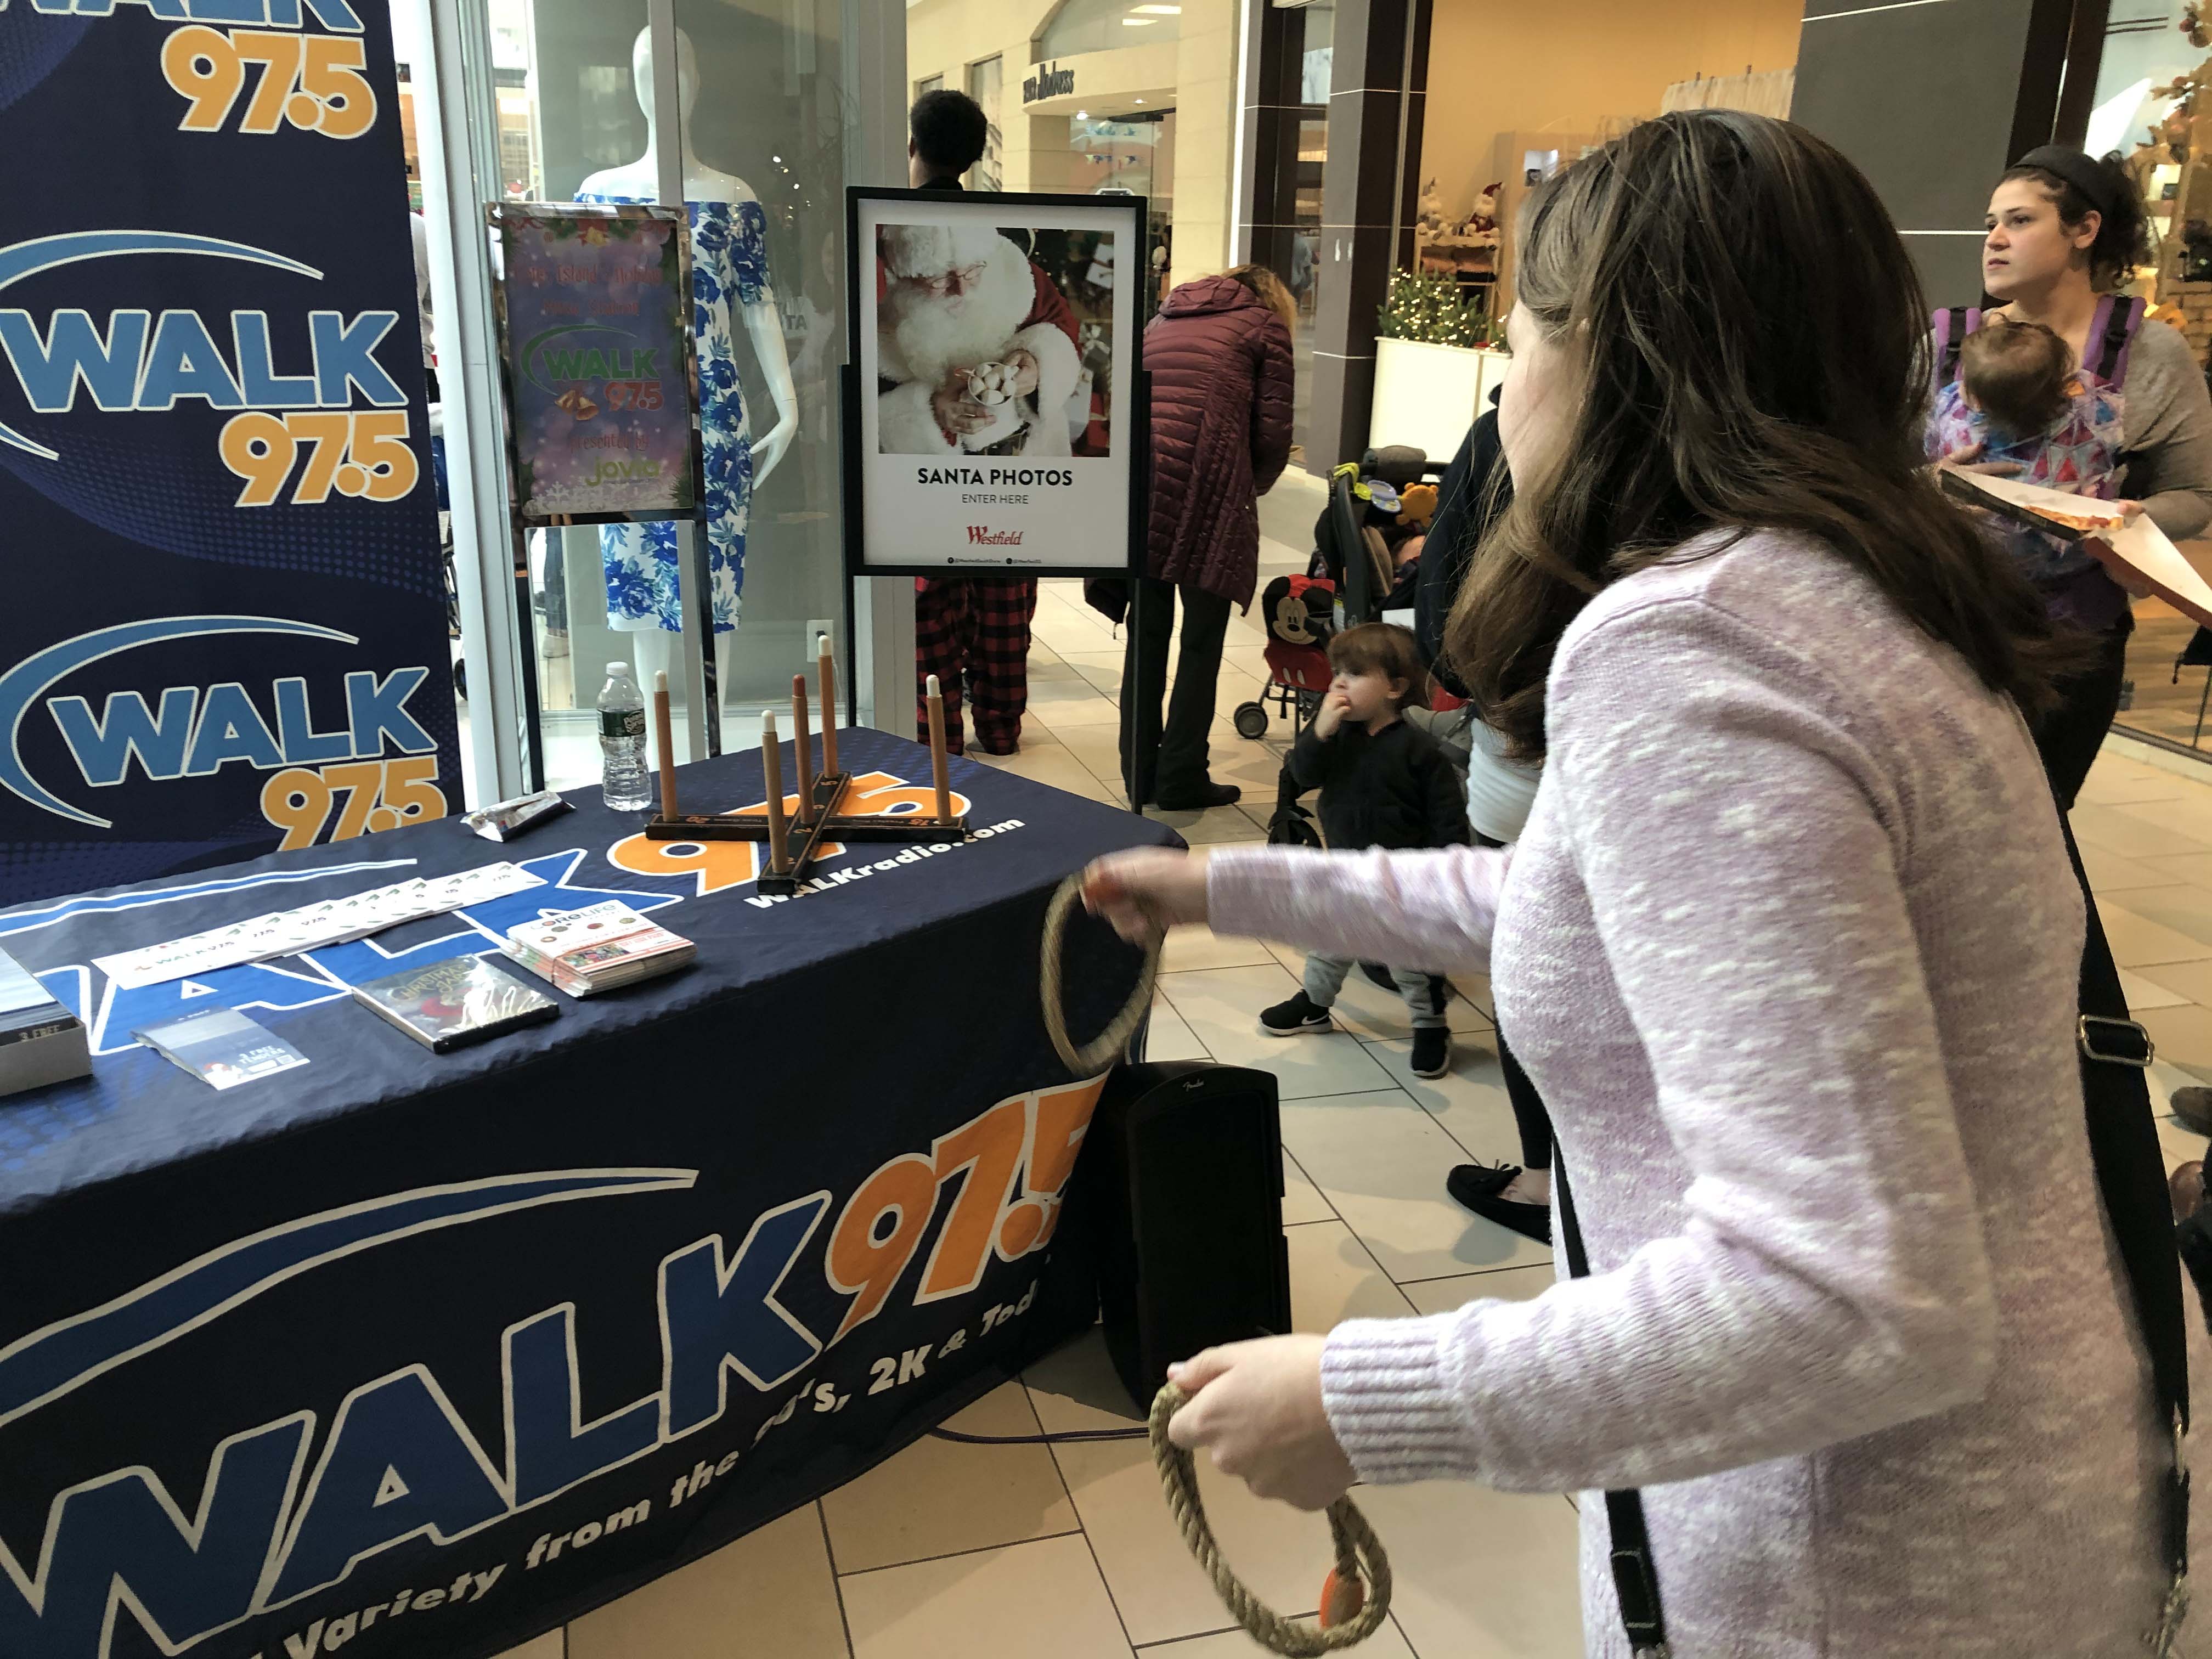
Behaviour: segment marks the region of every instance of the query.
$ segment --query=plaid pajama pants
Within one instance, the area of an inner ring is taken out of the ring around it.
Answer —
[[[1026,659],[1038,593],[1036,578],[976,577],[954,580],[916,579],[917,731],[920,741],[927,742],[927,680],[938,675],[945,702],[947,744],[951,753],[963,753],[961,714],[964,683],[979,744],[987,753],[1012,753],[1017,744],[1026,703]]]

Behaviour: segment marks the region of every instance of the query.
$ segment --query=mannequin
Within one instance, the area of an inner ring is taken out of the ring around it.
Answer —
[[[765,216],[756,193],[744,180],[702,164],[692,149],[689,122],[701,86],[696,52],[688,35],[677,33],[684,194],[690,222],[695,279],[694,331],[699,362],[714,639],[721,684],[728,684],[728,655],[733,643],[751,493],[787,453],[799,427],[799,405],[774,293],[768,279],[764,246]],[[635,654],[641,678],[676,665],[676,536],[673,524],[605,527],[600,542],[608,579],[610,628],[641,634]],[[646,152],[636,162],[591,175],[575,193],[579,201],[652,204],[658,201],[658,124],[653,81],[650,28],[640,32],[633,48],[633,86],[649,131]],[[775,422],[763,437],[751,438],[737,374],[728,319],[733,307],[742,319],[775,410]]]

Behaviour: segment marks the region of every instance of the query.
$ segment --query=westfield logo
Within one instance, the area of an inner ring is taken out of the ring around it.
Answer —
[[[969,543],[972,545],[1012,546],[1022,544],[1024,532],[1018,531],[994,531],[985,526],[972,525],[967,527]]]

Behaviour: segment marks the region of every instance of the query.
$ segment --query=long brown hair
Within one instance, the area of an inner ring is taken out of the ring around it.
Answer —
[[[1287,287],[1273,270],[1264,264],[1245,264],[1230,269],[1222,274],[1247,288],[1272,309],[1288,329],[1295,331],[1297,321],[1296,303]]]
[[[1447,650],[1484,714],[1523,761],[1543,757],[1545,681],[1561,633],[1595,592],[1715,530],[1800,532],[1861,571],[1921,630],[1959,651],[1985,684],[2036,712],[2051,702],[2050,674],[2080,659],[2077,647],[2057,643],[2038,595],[1925,474],[1921,437],[1929,392],[1923,303],[1911,260],[1870,185],[1836,149],[1799,126],[1737,111],[1693,111],[1651,119],[1565,170],[1523,208],[1516,269],[1519,303],[1570,354],[1581,382],[1579,408],[1549,476],[1518,481],[1515,501],[1480,549],[1448,623]]]

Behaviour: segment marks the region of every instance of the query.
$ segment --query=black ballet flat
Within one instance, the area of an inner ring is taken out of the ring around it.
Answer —
[[[1478,1199],[1487,1199],[1502,1191],[1521,1171],[1516,1165],[1485,1166],[1475,1163],[1452,1167],[1447,1176],[1448,1194],[1463,1206],[1473,1210]]]

